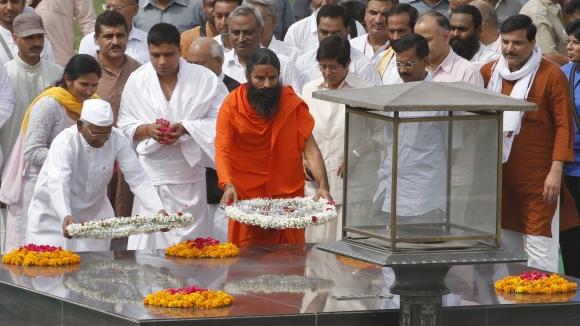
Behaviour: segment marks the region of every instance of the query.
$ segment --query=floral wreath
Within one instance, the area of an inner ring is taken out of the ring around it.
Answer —
[[[235,204],[226,205],[225,211],[227,216],[241,223],[258,226],[263,228],[282,229],[295,228],[300,229],[311,226],[326,224],[337,216],[336,209],[333,201],[328,201],[322,198],[316,201],[309,197],[294,197],[296,198],[276,199],[265,199],[261,198],[237,201]]]
[[[211,309],[185,309],[171,308],[156,306],[152,306],[147,306],[147,310],[152,314],[159,317],[165,318],[169,317],[174,318],[208,318],[225,317],[229,315],[232,309],[232,305],[223,307]]]
[[[183,257],[186,258],[219,258],[234,257],[240,255],[240,250],[235,244],[229,243],[220,243],[220,241],[210,237],[204,238],[198,237],[197,239],[180,242],[169,247],[164,251],[167,256]]]
[[[166,229],[172,229],[186,226],[192,223],[193,219],[192,214],[178,212],[174,214],[156,214],[149,216],[144,216],[138,215],[131,217],[116,217],[104,219],[93,220],[82,223],[76,223],[67,226],[67,231],[72,238],[82,238],[105,239],[120,238],[139,234],[157,232]]]
[[[60,247],[45,245],[28,244],[6,254],[2,257],[2,261],[4,264],[29,266],[52,266],[50,267],[76,264],[80,264],[80,256],[68,250],[65,250]]]
[[[330,288],[334,283],[333,281],[324,279],[307,277],[300,275],[288,275],[284,276],[278,275],[263,275],[258,277],[245,279],[228,283],[226,284],[224,289],[228,292],[233,293],[244,293],[248,292],[257,293],[304,293],[308,291],[318,291]]]
[[[158,306],[170,308],[185,308],[208,309],[217,308],[232,305],[234,297],[223,291],[215,291],[203,288],[194,285],[186,288],[172,288],[166,289],[149,294],[144,299],[144,305]]]
[[[153,266],[147,264],[143,265],[133,263],[114,261],[99,261],[87,266],[74,275],[67,276],[64,283],[69,290],[82,295],[87,298],[109,303],[118,303],[139,304],[143,301],[137,298],[142,298],[142,294],[140,290],[140,285],[154,286],[158,288],[175,287],[179,287],[183,285],[183,281],[169,273],[167,268],[161,268]],[[116,291],[110,292],[104,291],[104,285],[116,284]]]
[[[558,294],[572,292],[576,292],[577,284],[566,279],[556,274],[550,274],[552,275],[537,271],[531,271],[529,272],[525,272],[517,276],[508,276],[496,282],[495,287],[496,292],[505,293],[528,294]]]

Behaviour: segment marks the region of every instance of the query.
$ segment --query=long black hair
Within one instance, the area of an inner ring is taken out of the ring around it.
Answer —
[[[62,78],[55,83],[55,86],[59,86],[62,87],[66,86],[65,81],[65,75],[67,79],[73,81],[77,79],[81,76],[86,74],[93,73],[97,74],[100,79],[101,75],[101,68],[99,64],[95,58],[90,55],[84,54],[77,54],[71,58],[65,66]]]

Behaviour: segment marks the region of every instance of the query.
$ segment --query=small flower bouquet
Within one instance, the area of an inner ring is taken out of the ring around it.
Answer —
[[[322,198],[316,201],[308,197],[294,197],[296,198],[278,199],[261,199],[241,200],[234,204],[226,206],[225,211],[227,216],[241,223],[258,226],[264,228],[280,229],[297,228],[299,229],[319,225],[326,224],[337,217],[336,209],[333,202]]]
[[[496,282],[495,285],[496,292],[505,293],[530,294],[557,294],[571,292],[576,292],[577,284],[566,279],[556,274],[549,275],[545,273],[537,271],[522,272],[519,276],[508,276]]]
[[[168,229],[183,227],[192,223],[193,219],[191,214],[178,212],[174,214],[156,214],[149,216],[117,217],[105,219],[94,220],[82,223],[77,223],[67,226],[67,231],[72,238],[82,238],[105,239],[120,238],[139,234],[156,232]]]
[[[147,305],[157,306],[171,308],[185,308],[208,309],[217,308],[232,305],[234,297],[223,291],[215,291],[203,288],[194,285],[186,288],[172,288],[166,289],[147,295],[144,300],[144,304]]]
[[[207,238],[197,238],[193,240],[189,240],[172,245],[165,250],[165,254],[169,256],[191,258],[217,258],[234,257],[240,255],[240,250],[235,244],[229,243],[221,243],[217,240],[209,237]]]
[[[53,266],[51,267],[76,264],[80,264],[80,256],[68,250],[64,250],[60,247],[42,245],[28,244],[2,256],[2,261],[4,264],[28,266]]]

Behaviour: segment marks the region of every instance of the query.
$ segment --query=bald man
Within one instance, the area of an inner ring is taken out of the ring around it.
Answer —
[[[205,37],[200,37],[192,43],[185,58],[190,63],[201,65],[213,71],[225,84],[229,92],[230,92],[240,85],[236,80],[226,75],[222,71],[222,67],[224,59],[223,48],[218,42],[211,38]]]
[[[237,88],[241,83],[226,75],[222,72],[223,56],[223,48],[214,38],[200,37],[194,41],[189,48],[185,58],[188,62],[204,66],[215,73],[224,83],[230,92]],[[206,168],[206,184],[208,211],[208,217],[211,222],[210,227],[210,236],[221,241],[227,241],[227,217],[223,211],[219,209],[219,204],[223,193],[218,186],[218,180],[216,170],[211,168]]]
[[[491,50],[497,53],[501,53],[501,40],[499,30],[498,21],[498,17],[496,12],[492,5],[485,1],[481,0],[474,0],[470,4],[478,9],[481,14],[482,18],[482,30],[480,36],[480,41]]]

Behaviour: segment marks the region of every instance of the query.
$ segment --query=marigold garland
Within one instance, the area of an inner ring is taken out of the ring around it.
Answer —
[[[59,266],[76,264],[80,264],[80,256],[68,250],[64,250],[60,247],[42,245],[28,244],[7,254],[2,257],[3,264],[30,266]]]
[[[560,293],[554,294],[536,294],[532,295],[528,294],[508,293],[496,291],[496,294],[500,297],[506,300],[516,303],[558,303],[570,301],[572,299],[576,296],[575,292]]]
[[[223,291],[215,291],[195,286],[184,288],[174,288],[166,289],[149,294],[144,299],[144,304],[147,305],[158,306],[172,308],[185,308],[208,309],[217,308],[227,306],[233,303],[234,297]]]
[[[230,243],[221,243],[217,240],[210,237],[206,238],[197,238],[194,240],[189,240],[175,244],[167,248],[165,252],[167,256],[183,257],[188,258],[221,258],[238,256],[240,252],[239,248],[234,244]]]
[[[508,276],[500,280],[495,283],[495,288],[497,292],[501,292],[523,294],[555,294],[571,292],[576,292],[577,284],[566,279],[556,274],[549,275],[541,272],[534,271],[532,272],[525,272],[517,276]]]

